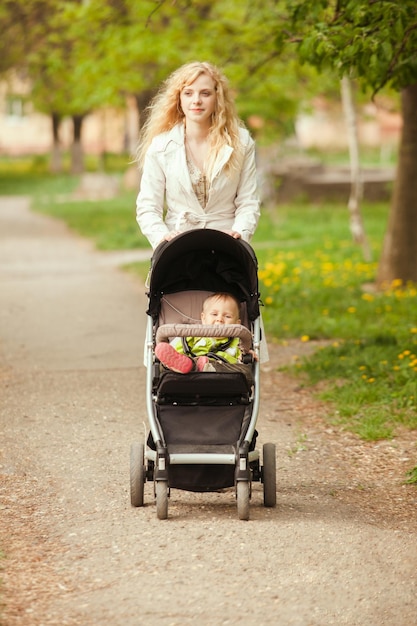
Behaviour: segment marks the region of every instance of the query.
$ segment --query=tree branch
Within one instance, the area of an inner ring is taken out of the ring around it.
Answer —
[[[145,26],[147,28],[149,25],[151,21],[153,16],[156,12],[160,10],[160,8],[164,5],[166,0],[158,0],[157,6],[153,9],[152,9],[147,18]]]
[[[395,66],[397,65],[399,56],[403,51],[408,40],[410,36],[413,31],[417,30],[417,23],[407,28],[404,34],[404,36],[400,45],[397,49],[390,63],[385,76],[383,80],[379,85],[374,91],[372,95],[372,101],[377,93],[379,91],[387,84],[394,74]]]

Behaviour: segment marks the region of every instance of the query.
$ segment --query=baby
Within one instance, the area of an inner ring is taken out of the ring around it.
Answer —
[[[242,356],[239,337],[232,338],[218,337],[177,337],[169,343],[163,342],[156,345],[155,354],[161,363],[170,370],[180,373],[186,374],[194,370],[201,371],[218,371],[231,370],[230,365],[242,364]],[[240,305],[235,297],[227,293],[215,293],[204,300],[201,318],[202,323],[206,325],[217,325],[240,324]]]

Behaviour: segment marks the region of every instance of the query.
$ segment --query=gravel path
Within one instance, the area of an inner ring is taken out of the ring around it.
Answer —
[[[403,485],[405,471],[415,464],[415,438],[407,432],[392,442],[367,444],[329,427],[322,419],[324,409],[298,383],[275,368],[299,355],[303,345],[271,346],[272,362],[263,368],[259,443],[273,441],[277,443],[278,508],[264,509],[260,484],[254,484],[250,522],[238,521],[233,491],[204,495],[172,491],[167,521],[157,521],[149,483],[145,487],[146,506],[140,510],[129,507],[129,444],[142,436],[145,413],[144,370],[140,365],[147,303],[142,284],[112,265],[111,256],[95,252],[89,243],[71,234],[62,223],[31,213],[26,198],[0,198],[0,380],[2,401],[0,411],[0,546],[3,551],[0,620],[1,626],[141,626],[219,625],[374,626],[413,626],[417,623],[416,564],[416,487]]]

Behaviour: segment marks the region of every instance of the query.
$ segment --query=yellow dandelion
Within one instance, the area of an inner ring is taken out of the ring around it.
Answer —
[[[307,342],[311,339],[310,338],[308,335],[304,335],[301,337],[301,341],[303,342]]]
[[[363,293],[365,294],[362,294],[361,298],[365,301],[369,302],[373,302],[374,301],[374,297],[373,295],[368,293]]]
[[[347,312],[352,314],[356,312],[356,307],[352,306],[350,307],[348,307]]]
[[[322,265],[322,271],[326,273],[333,271],[334,267],[333,263],[329,262],[324,262]]]

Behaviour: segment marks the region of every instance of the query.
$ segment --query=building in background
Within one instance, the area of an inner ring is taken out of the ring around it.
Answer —
[[[0,83],[0,156],[44,155],[50,153],[53,142],[52,125],[51,117],[35,110],[30,99],[30,85],[15,77],[9,81]],[[138,138],[139,118],[135,98],[126,98],[125,108],[104,108],[87,115],[84,120],[82,141],[85,154],[122,153],[129,153],[133,155]],[[63,119],[60,129],[60,142],[63,150],[69,149],[72,142],[73,130],[72,121],[70,117]]]
[[[49,116],[35,110],[30,100],[30,85],[15,77],[7,82],[0,82],[0,156],[41,155],[49,153],[53,144],[52,123]],[[137,142],[139,126],[139,117],[135,97],[126,97],[124,109],[104,108],[87,115],[83,124],[82,144],[85,154],[122,153],[134,154]],[[296,141],[300,149],[316,148],[319,150],[347,148],[348,144],[346,128],[341,105],[318,96],[312,103],[311,113],[299,115],[296,124]],[[401,127],[401,114],[392,113],[373,104],[369,104],[361,109],[358,121],[359,140],[361,145],[380,148],[382,161],[397,149]],[[71,147],[73,131],[71,118],[64,118],[60,128],[60,140],[63,151]]]

